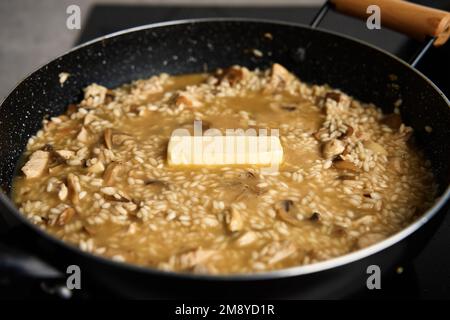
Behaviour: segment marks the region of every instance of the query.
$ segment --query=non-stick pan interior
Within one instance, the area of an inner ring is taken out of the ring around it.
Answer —
[[[329,85],[342,90],[363,101],[373,102],[389,113],[398,99],[402,100],[401,110],[404,121],[415,129],[415,137],[432,162],[433,168],[442,191],[447,188],[449,181],[449,143],[447,139],[450,134],[450,109],[447,101],[431,83],[408,66],[397,59],[362,43],[330,33],[299,26],[255,21],[227,20],[167,24],[140,29],[107,38],[81,47],[57,59],[34,73],[22,82],[2,104],[0,118],[0,185],[7,194],[11,187],[11,180],[17,163],[29,137],[39,130],[43,118],[63,113],[68,104],[81,100],[82,88],[94,82],[109,87],[115,87],[124,83],[164,72],[175,74],[197,72],[238,64],[253,68],[264,68],[275,62],[281,63],[294,72],[304,81]],[[70,76],[63,86],[58,82],[60,72],[68,72]],[[262,57],[254,55],[254,48],[262,52]],[[433,127],[431,134],[425,131],[425,126]]]

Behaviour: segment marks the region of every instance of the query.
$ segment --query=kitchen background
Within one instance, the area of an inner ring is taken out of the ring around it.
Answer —
[[[232,0],[210,1],[194,0],[54,0],[0,0],[0,102],[18,82],[41,65],[62,54],[75,45],[108,33],[134,26],[163,21],[187,18],[233,16],[273,19],[305,23],[309,23],[324,0],[248,0],[244,1]],[[396,276],[401,279],[395,283],[389,295],[429,298],[437,298],[450,297],[450,258],[448,254],[450,247],[450,220],[448,216],[424,251],[411,264],[404,266],[404,273]],[[418,47],[417,43],[397,33],[385,29],[369,31],[363,22],[334,13],[329,13],[321,25],[321,27],[352,35],[381,47],[404,58],[410,57]],[[441,89],[449,95],[449,51],[449,42],[443,49],[432,49],[418,68],[437,83]],[[66,26],[67,13],[66,8],[74,3],[81,8],[81,30],[69,30]],[[427,0],[412,1],[444,9],[450,11],[450,0],[433,1]]]

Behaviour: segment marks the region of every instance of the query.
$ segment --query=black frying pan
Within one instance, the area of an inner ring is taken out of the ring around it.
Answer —
[[[0,195],[1,216],[11,227],[9,243],[24,248],[63,271],[70,264],[80,265],[85,285],[92,279],[120,295],[136,297],[254,297],[292,297],[293,292],[297,298],[341,297],[364,285],[367,277],[366,270],[369,265],[376,264],[383,270],[390,270],[401,261],[416,255],[432,234],[446,211],[446,204],[450,196],[449,184],[450,156],[448,138],[450,134],[450,114],[449,101],[434,84],[414,68],[390,54],[365,43],[335,33],[295,24],[243,19],[215,19],[163,23],[135,28],[101,38],[78,47],[34,72],[15,88],[0,106],[0,185],[3,191]],[[439,186],[440,197],[433,208],[415,223],[384,241],[368,248],[334,259],[316,264],[257,274],[225,276],[196,275],[165,272],[116,262],[88,254],[41,231],[25,219],[9,199],[12,179],[20,156],[29,137],[39,129],[43,118],[63,113],[68,104],[79,101],[84,87],[94,82],[110,87],[164,72],[175,74],[198,72],[237,64],[252,68],[267,68],[274,62],[281,63],[304,81],[321,84],[327,83],[363,101],[375,103],[388,113],[392,111],[395,100],[402,99],[401,113],[404,121],[415,129],[415,138],[430,160]],[[24,265],[7,256],[10,260],[3,259],[3,268],[9,267],[9,271],[24,271]],[[61,88],[57,77],[63,71],[72,75]],[[257,58],[251,51],[256,48],[265,54]],[[25,244],[20,241],[21,235],[34,240]],[[430,125],[434,130],[428,134],[423,127]],[[272,41],[263,35],[269,32],[273,35]]]

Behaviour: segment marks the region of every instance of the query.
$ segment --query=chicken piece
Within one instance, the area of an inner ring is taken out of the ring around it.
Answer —
[[[81,142],[86,143],[89,141],[89,133],[85,127],[82,127],[76,138]]]
[[[60,157],[65,160],[69,160],[71,158],[75,156],[75,152],[70,150],[58,150],[54,152]]]
[[[183,270],[190,269],[202,263],[203,263],[211,257],[215,252],[214,250],[207,250],[201,248],[201,247],[194,250],[189,251],[182,254],[177,257],[176,261],[178,268]]]
[[[243,247],[251,244],[255,241],[258,239],[256,238],[258,238],[256,233],[252,231],[248,231],[244,233],[238,238],[237,238],[236,242],[238,246]]]
[[[50,157],[50,153],[46,151],[38,150],[33,153],[28,161],[22,168],[22,172],[25,174],[26,178],[35,178],[41,176],[44,172],[47,167]]]
[[[243,221],[241,216],[239,212],[233,208],[229,209],[227,209],[225,213],[225,220],[227,227],[227,228],[230,232],[234,232],[242,230],[243,226]]]
[[[285,68],[281,65],[275,62],[272,66],[270,78],[267,87],[265,88],[265,92],[272,92],[278,89],[282,89],[291,81],[295,79],[295,77]]]
[[[84,89],[84,99],[81,103],[82,106],[86,108],[95,108],[99,106],[104,103],[106,95],[108,91],[108,89],[107,88],[94,83],[90,85]]]
[[[67,199],[68,193],[68,189],[64,183],[61,183],[58,193],[58,197],[61,201],[65,201]]]
[[[277,241],[267,245],[263,250],[266,254],[266,259],[268,264],[274,264],[279,262],[294,254],[297,250],[296,246],[291,242],[289,241]]]

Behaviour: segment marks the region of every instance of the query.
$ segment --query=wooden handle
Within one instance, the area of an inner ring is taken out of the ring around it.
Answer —
[[[371,14],[366,12],[369,5],[376,5],[380,7],[381,19],[381,26],[385,26],[389,28],[408,35],[419,40],[424,40],[427,36],[436,37],[433,45],[438,46],[443,45],[448,39],[450,35],[450,13],[445,11],[436,9],[399,0],[329,0],[338,12],[360,18],[366,19]]]

